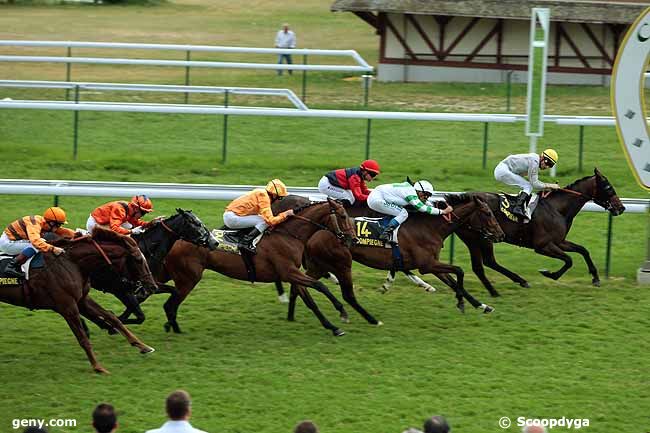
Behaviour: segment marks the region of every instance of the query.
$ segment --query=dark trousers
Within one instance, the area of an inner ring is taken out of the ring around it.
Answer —
[[[285,59],[287,64],[292,64],[292,58],[290,54],[280,54],[278,58],[278,64],[282,64],[283,60],[284,59]],[[283,71],[279,69],[277,72],[278,75],[282,75]],[[290,75],[292,74],[292,70],[287,71]]]

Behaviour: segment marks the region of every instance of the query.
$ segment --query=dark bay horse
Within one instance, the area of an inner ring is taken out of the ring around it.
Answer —
[[[587,249],[566,239],[575,217],[585,204],[591,200],[615,216],[622,214],[625,209],[610,182],[596,167],[593,175],[580,179],[562,189],[550,192],[547,197],[544,193],[540,193],[539,202],[530,222],[526,224],[516,223],[506,218],[499,210],[499,199],[496,193],[477,193],[494,212],[506,236],[504,242],[535,250],[538,254],[559,259],[565,263],[556,272],[540,271],[544,276],[557,280],[572,266],[572,259],[565,252],[576,252],[583,256],[592,277],[592,284],[599,287],[600,281],[597,270]],[[499,295],[485,275],[483,264],[499,272],[524,287],[528,287],[528,282],[515,273],[496,263],[492,242],[480,237],[474,232],[462,228],[456,233],[467,246],[471,254],[472,268],[492,296]]]
[[[45,267],[41,269],[31,269],[30,279],[23,284],[1,286],[0,291],[0,302],[33,309],[50,309],[62,315],[86,354],[94,370],[99,373],[109,373],[97,360],[90,342],[83,329],[80,314],[104,328],[116,328],[127,340],[133,346],[137,347],[141,353],[148,353],[155,350],[142,342],[124,326],[114,314],[103,308],[89,297],[90,279],[99,275],[104,276],[107,269],[133,281],[139,281],[149,288],[156,285],[148,266],[136,244],[132,239],[103,229],[97,229],[92,236],[84,236],[69,240],[59,240],[54,244],[65,249],[65,253],[57,257],[50,253],[44,254]]]
[[[462,226],[466,226],[480,235],[498,241],[502,239],[504,235],[492,212],[482,200],[475,196],[467,194],[446,196],[447,202],[455,208],[450,219],[418,213],[411,214],[406,222],[400,227],[398,236],[404,270],[418,269],[422,274],[433,273],[455,291],[459,310],[464,311],[464,298],[475,308],[480,308],[488,314],[493,308],[478,301],[465,290],[463,282],[464,272],[460,267],[439,262],[439,254],[445,238]],[[391,269],[394,265],[391,249],[381,247],[353,246],[347,251],[343,248],[333,249],[328,233],[320,232],[311,238],[307,244],[305,263],[309,275],[319,279],[331,272],[339,279],[342,287],[353,284],[347,275],[338,273],[332,264],[354,260],[367,266],[377,269]],[[276,206],[275,213],[305,200],[297,196],[290,196]],[[366,216],[372,211],[364,206],[356,206],[348,209],[349,215]],[[288,318],[293,321],[296,294],[292,286]],[[325,293],[340,313],[343,319],[347,318],[342,305],[334,298]],[[455,274],[455,282],[448,274]],[[344,291],[343,296],[348,300]]]
[[[161,220],[155,221],[142,233],[133,236],[145,257],[152,272],[157,275],[163,271],[164,260],[174,244],[178,240],[183,240],[193,244],[213,249],[216,241],[210,234],[209,230],[196,215],[189,211],[178,208],[176,214]],[[148,297],[149,293],[136,293],[132,290],[125,290],[119,287],[112,289],[107,289],[123,303],[126,309],[119,317],[123,324],[142,324],[146,317],[139,304]],[[135,319],[129,319],[131,314],[135,314]]]
[[[327,290],[324,284],[300,271],[305,244],[315,232],[324,229],[331,232],[340,241],[344,238],[350,241],[356,239],[351,221],[342,205],[332,200],[326,202],[313,204],[309,203],[295,210],[295,215],[266,233],[257,245],[257,252],[253,257],[258,282],[282,281],[313,288],[320,291]],[[180,304],[200,280],[204,269],[209,269],[235,279],[248,281],[248,273],[241,256],[236,254],[219,250],[211,251],[206,248],[179,240],[173,247],[166,259],[163,273],[156,275],[158,281],[165,282],[170,280],[174,281],[177,294],[173,294],[164,306],[168,321],[164,326],[168,332],[170,328],[175,332],[181,332],[177,321],[177,312]],[[323,326],[337,336],[345,334],[342,330],[330,323],[320,311],[307,290],[301,290],[299,294],[304,301],[318,318]]]

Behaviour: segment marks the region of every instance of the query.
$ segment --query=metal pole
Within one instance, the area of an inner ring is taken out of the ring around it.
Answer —
[[[190,84],[190,67],[188,64],[185,69],[185,86],[189,86]],[[189,93],[185,91],[184,102],[186,104],[187,104],[189,100]],[[190,61],[191,54],[190,50],[187,50],[186,55],[186,61]]]
[[[71,65],[68,61],[68,63],[66,63],[66,81],[70,83],[71,77]],[[67,57],[71,57],[71,47],[67,47]],[[70,100],[69,99],[69,95],[70,89],[66,89],[66,101]]]
[[[583,172],[583,158],[584,136],[584,125],[580,125],[579,134],[579,155],[578,168],[579,172]]]
[[[611,213],[608,213],[608,227],[607,238],[606,253],[605,276],[607,278],[609,278],[610,267],[611,263],[611,245],[612,233],[613,217]]]
[[[78,152],[78,135],[79,115],[79,111],[75,109],[74,114],[73,140],[73,159],[76,160]],[[79,104],[79,85],[75,85],[75,104]]]
[[[486,170],[487,158],[488,138],[488,131],[489,123],[485,121],[484,125],[483,144],[483,153],[482,168]]]
[[[371,119],[367,119],[366,138],[365,155],[365,159],[369,159],[370,157],[370,144],[371,124]]]
[[[514,71],[511,70],[507,72],[506,77],[506,113],[509,113],[511,109],[511,85],[512,75]]]
[[[450,257],[449,261],[453,266],[454,256],[454,243],[455,237],[454,233],[452,233],[450,239]]]
[[[646,285],[650,284],[650,207],[649,205],[647,216],[648,223],[646,237],[647,235],[647,249],[645,262],[640,267],[637,272],[637,282],[640,284]]]
[[[372,75],[365,74],[361,76],[364,80],[364,97],[363,101],[364,108],[368,106],[369,86],[370,80],[372,77]]]
[[[307,76],[307,71],[303,69],[302,80],[302,98],[301,98],[303,103],[306,103],[306,96]],[[304,54],[303,59],[303,64],[306,65],[308,61],[308,56]]]
[[[59,196],[57,195],[54,196],[53,206],[58,207],[59,205]]]
[[[222,163],[225,164],[227,156],[227,137],[228,119],[228,115],[225,113],[223,121],[223,132],[222,155]],[[230,91],[226,90],[224,100],[224,107],[227,108],[228,106],[229,92]]]

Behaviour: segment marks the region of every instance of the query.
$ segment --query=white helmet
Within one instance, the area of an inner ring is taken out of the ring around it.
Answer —
[[[415,181],[414,187],[416,191],[428,193],[433,196],[434,190],[434,189],[432,185],[429,181],[425,180],[420,180],[416,182]]]

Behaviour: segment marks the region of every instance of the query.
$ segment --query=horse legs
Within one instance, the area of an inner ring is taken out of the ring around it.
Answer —
[[[126,308],[125,312],[120,316],[119,315],[119,320],[124,324],[142,324],[145,320],[145,315],[143,311],[140,306],[140,303],[136,297],[133,292],[119,292],[114,294],[123,304]],[[132,319],[128,318],[131,314],[131,313],[135,314],[136,318]]]
[[[470,254],[472,266],[472,270],[482,283],[485,288],[487,289],[491,296],[496,297],[501,296],[498,292],[493,286],[485,274],[485,270],[483,266],[483,257],[481,251],[481,249],[474,246],[468,247]]]
[[[405,275],[410,281],[418,286],[423,288],[427,292],[435,292],[436,290],[434,287],[427,283],[416,275],[409,271],[402,271]],[[379,291],[382,293],[386,293],[391,288],[393,283],[395,279],[395,270],[389,270],[386,278]]]
[[[495,310],[492,307],[480,302],[465,290],[463,282],[464,282],[464,272],[460,267],[448,264],[445,264],[434,260],[424,269],[420,269],[421,273],[433,273],[444,282],[449,285],[449,279],[446,277],[440,278],[440,274],[446,274],[453,273],[456,277],[456,284],[450,287],[456,292],[456,297],[458,301],[457,307],[463,312],[463,308],[462,298],[466,299],[473,307],[482,309],[484,313],[489,313]]]
[[[564,264],[559,270],[555,272],[551,272],[547,270],[540,270],[540,273],[545,276],[554,280],[559,279],[568,269],[572,267],[572,261],[571,257],[564,253],[561,248],[557,245],[553,243],[549,243],[540,248],[535,248],[535,251],[539,254],[550,257],[555,258],[562,260]]]
[[[126,338],[130,345],[138,348],[142,354],[153,352],[153,348],[145,344],[129,330],[124,325],[113,313],[105,309],[89,297],[87,296],[79,302],[79,306],[81,313],[86,317],[96,323],[99,321],[104,321],[110,326],[116,329]]]
[[[324,295],[331,302],[335,309],[339,312],[341,320],[345,323],[349,323],[349,317],[343,305],[332,293],[324,284],[321,284],[320,287],[315,287],[315,289]],[[317,280],[325,276],[331,280],[330,276],[337,280],[337,284],[341,284],[339,279],[333,274],[328,272],[326,273],[320,272],[313,268],[307,270],[306,274],[311,277]]]
[[[92,348],[91,344],[83,329],[79,312],[79,307],[75,304],[73,304],[62,311],[57,311],[66,321],[79,343],[86,353],[88,359],[95,372],[100,373],[109,373],[97,360]]]
[[[530,287],[527,281],[517,274],[504,267],[497,263],[494,254],[494,245],[490,242],[486,242],[481,245],[481,254],[483,259],[483,263],[490,268],[498,272],[512,280],[513,282],[517,283],[522,287],[526,288]]]
[[[281,303],[287,303],[289,302],[289,298],[287,296],[285,292],[281,281],[276,281],[275,284],[276,291],[278,295],[278,301]]]
[[[382,288],[377,289],[382,293],[386,293],[390,290],[395,279],[396,272],[393,270],[389,270],[388,272],[385,280],[381,287]]]
[[[295,285],[291,285],[290,292],[288,309],[287,320],[290,321],[295,321],[295,310],[296,300],[299,295],[297,286]]]
[[[598,271],[593,262],[587,249],[582,246],[569,241],[565,239],[558,245],[561,249],[567,252],[576,252],[582,255],[588,267],[589,271],[592,276],[592,285],[599,287],[600,285],[600,280],[598,275]]]

